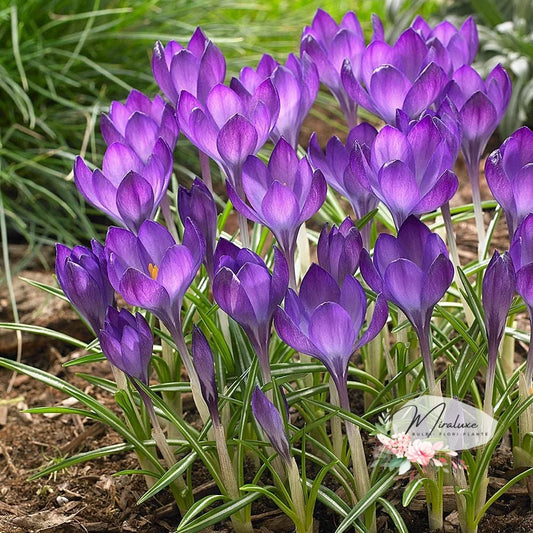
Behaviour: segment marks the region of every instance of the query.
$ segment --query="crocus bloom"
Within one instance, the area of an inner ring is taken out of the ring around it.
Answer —
[[[478,164],[488,140],[501,120],[509,103],[512,88],[510,78],[502,66],[498,65],[490,72],[485,82],[473,68],[468,65],[464,65],[454,73],[453,77],[447,89],[447,95],[457,109],[462,122],[463,130],[462,148],[467,164]]]
[[[189,218],[186,222],[182,244],[176,244],[168,230],[156,222],[146,220],[141,226],[137,236],[125,229],[113,227],[108,230],[105,247],[108,264],[108,273],[111,284],[127,303],[147,309],[160,319],[174,337],[180,334],[181,328],[180,312],[184,295],[194,278],[203,260],[205,246],[202,236]]]
[[[269,54],[263,55],[256,70],[245,66],[240,73],[239,80],[251,95],[257,87],[265,78],[270,77],[278,94],[280,103],[279,115],[271,135],[272,140],[276,143],[283,136],[296,150],[298,143],[299,134],[303,123],[316,98],[319,86],[319,79],[316,67],[305,52],[301,59],[290,53],[285,64],[280,66]]]
[[[278,453],[286,465],[290,465],[292,461],[291,462],[290,446],[283,421],[279,412],[273,404],[260,389],[256,386],[252,395],[252,410],[255,419],[263,430],[275,451]]]
[[[458,186],[458,180],[454,173],[449,169],[453,167],[454,161],[447,138],[436,124],[437,120],[427,115],[409,127],[407,134],[387,124],[377,135],[372,146],[369,161],[364,149],[357,142],[351,156],[351,170],[363,182],[367,182],[374,193],[389,209],[398,229],[410,214],[419,215],[433,211],[452,198]]]
[[[118,142],[111,144],[105,152],[102,168],[91,171],[81,157],[77,157],[74,166],[74,179],[77,187],[86,200],[112,218],[132,231],[137,232],[143,221],[154,217],[156,211],[166,192],[172,171],[172,155],[165,141],[160,137],[155,143],[152,154],[144,161],[137,154],[133,148]]]
[[[364,52],[361,62],[361,75],[357,76],[357,69],[346,59],[342,68],[342,80],[347,93],[358,104],[380,117],[389,124],[394,124],[396,117],[396,110],[401,109],[412,119],[416,119],[428,108],[436,103],[441,96],[449,78],[442,68],[431,60],[425,41],[414,29],[410,28],[401,34],[396,43],[392,46],[381,40],[376,40],[369,44]]]
[[[211,193],[205,184],[199,178],[195,178],[190,190],[188,191],[180,185],[178,189],[178,208],[179,216],[184,224],[189,217],[202,234],[205,241],[205,261],[206,269],[212,281],[214,275],[213,256],[216,242],[217,224],[217,210],[215,202]]]
[[[204,104],[210,91],[216,84],[224,82],[226,67],[224,56],[220,50],[205,36],[199,26],[192,36],[186,48],[174,41],[170,41],[165,47],[158,41],[155,45],[152,60],[152,68],[155,79],[162,91],[173,104],[177,103],[180,93],[185,90]]]
[[[401,226],[396,237],[386,234],[380,234],[375,244],[373,263],[367,251],[363,250],[361,254],[360,265],[361,272],[365,280],[374,291],[384,294],[387,300],[398,306],[405,314],[413,326],[419,339],[429,387],[432,393],[437,392],[433,376],[433,362],[430,351],[429,338],[431,316],[435,306],[444,295],[453,280],[454,270],[445,245],[440,236],[431,232],[425,225],[414,216],[410,216]]]
[[[214,425],[216,426],[220,425],[220,419],[218,407],[218,392],[216,384],[213,355],[208,342],[202,330],[195,325],[193,329],[191,350],[194,364],[198,377],[203,398],[206,403]]]
[[[363,244],[361,236],[358,230],[348,216],[338,228],[334,225],[330,230],[327,224],[323,227],[318,240],[317,251],[318,261],[319,265],[331,274],[340,286],[347,275],[353,276],[359,265],[359,259]]]
[[[148,370],[153,350],[153,334],[145,318],[138,312],[134,317],[126,308],[119,311],[112,307],[109,307],[103,327],[100,331],[98,336],[103,353],[110,362],[130,377],[138,379],[146,386],[149,382]]]
[[[308,155],[313,168],[321,170],[328,184],[342,195],[348,199],[357,218],[360,219],[377,207],[379,200],[373,192],[365,172],[354,172],[350,163],[350,155],[356,141],[367,163],[370,164],[371,148],[378,131],[368,123],[363,123],[350,130],[345,146],[335,135],[328,142],[324,154],[320,147],[315,133],[311,136],[308,151]]]
[[[271,80],[267,79],[259,85],[251,96],[238,80],[234,79],[231,88],[221,84],[215,85],[208,94],[204,104],[192,94],[185,90],[181,93],[177,109],[177,116],[182,133],[196,146],[219,164],[238,193],[242,194],[241,176],[242,166],[247,156],[257,153],[267,140],[275,125],[279,111],[279,98]]]
[[[319,210],[326,198],[327,186],[322,173],[318,170],[314,172],[306,158],[299,160],[296,151],[282,137],[275,146],[267,166],[258,157],[249,157],[243,167],[243,189],[251,206],[246,205],[230,183],[228,186],[228,194],[235,208],[247,218],[268,227],[275,236],[290,268],[291,276],[291,287],[294,283],[294,255],[298,231],[301,225]]]
[[[516,277],[512,259],[508,252],[500,255],[496,250],[485,272],[482,285],[482,298],[485,315],[484,319],[488,343],[488,369],[486,378],[485,401],[485,411],[492,410],[492,397],[498,349],[503,336],[508,313],[512,302],[516,284]]]
[[[434,56],[439,65],[443,67],[447,73],[451,75],[457,70],[464,65],[471,65],[477,52],[479,42],[477,28],[475,21],[473,17],[468,17],[459,29],[449,22],[445,20],[438,24],[432,29],[426,21],[421,16],[417,16],[411,25],[421,36],[425,40],[428,47],[434,48]]]
[[[525,302],[529,313],[530,323],[533,323],[533,214],[529,214],[518,227],[513,238],[510,249],[510,253],[516,274],[516,290]],[[529,345],[525,375],[528,386],[533,378],[533,341]]]
[[[308,354],[318,359],[325,365],[333,380],[337,389],[342,408],[349,409],[349,405],[346,386],[347,382],[349,361],[355,350],[372,340],[380,331],[386,322],[388,310],[385,298],[381,295],[377,297],[373,318],[366,332],[360,338],[360,333],[365,319],[367,304],[365,293],[359,282],[351,276],[346,276],[341,287],[328,272],[316,264],[312,264],[302,281],[299,296],[290,288],[286,296],[284,309],[278,308],[275,314],[275,328],[282,340],[297,351]]]
[[[533,132],[525,126],[515,132],[505,140],[501,147],[490,154],[486,161],[485,168],[485,173],[488,185],[494,197],[502,207],[506,216],[507,224],[510,237],[514,234],[518,226],[527,215],[532,211],[533,205]]]
[[[231,255],[216,254],[215,276],[213,284],[213,295],[220,308],[235,320],[244,330],[257,353],[264,383],[270,381],[270,373],[269,350],[272,319],[275,308],[281,303],[287,290],[288,282],[288,269],[286,261],[281,253],[275,247],[274,251],[275,257],[274,267],[272,275],[262,259],[250,250],[229,245],[222,248]]]
[[[76,246],[72,249],[62,244],[56,244],[56,254],[55,271],[60,286],[65,294],[72,304],[88,323],[96,334],[103,326],[108,306],[112,306],[114,302],[114,292],[107,276],[107,266],[103,246],[95,240],[91,240],[91,249],[81,246]]]
[[[363,31],[356,15],[350,11],[345,14],[340,24],[337,24],[329,14],[319,8],[316,13],[311,26],[306,26],[302,34],[300,50],[302,57],[306,52],[316,64],[321,83],[325,84],[338,101],[345,116],[349,127],[354,127],[357,123],[357,106],[346,92],[341,79],[341,69],[345,59],[349,59],[356,76],[359,76],[361,58],[365,47],[365,41]]]
[[[158,138],[163,138],[172,152],[175,147],[179,133],[179,129],[173,108],[158,95],[152,100],[139,91],[132,90],[125,103],[113,101],[110,107],[109,114],[101,114],[101,130],[105,141],[108,146],[116,142],[127,145],[133,149],[143,162],[147,161],[152,154]]]

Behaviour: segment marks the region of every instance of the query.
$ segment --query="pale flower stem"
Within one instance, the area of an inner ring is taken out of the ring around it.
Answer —
[[[228,495],[232,500],[236,501],[240,498],[240,493],[232,463],[227,447],[225,431],[223,425],[219,423],[214,425],[214,431],[215,439],[219,461],[221,477]],[[244,510],[242,510],[231,517],[233,526],[236,533],[253,533],[253,529],[250,520],[246,520]]]
[[[211,419],[209,411],[201,392],[201,389],[199,379],[195,369],[184,338],[181,326],[179,323],[172,335],[177,347],[186,371],[190,380],[191,390],[196,407],[204,424]]]
[[[450,257],[454,266],[454,280],[458,288],[466,292],[463,282],[458,273],[458,269],[461,265],[458,252],[455,234],[451,217],[449,202],[447,202],[441,206],[441,210],[445,226],[448,248],[450,253]],[[460,298],[462,303],[466,321],[470,327],[474,322],[474,317],[473,313],[462,294],[461,293]]]
[[[428,388],[431,395],[438,396],[442,396],[442,392],[440,387],[435,380],[434,367],[430,344],[429,332],[429,328],[422,328],[422,331],[417,331],[426,378]]]
[[[250,248],[251,242],[248,227],[247,218],[242,214],[238,212],[238,219],[239,227],[241,242],[243,248]]]
[[[174,239],[176,243],[179,243],[180,241],[176,226],[175,221],[170,208],[170,204],[167,195],[164,195],[162,200],[160,204],[161,209],[167,228],[171,234]]]
[[[351,454],[355,488],[357,498],[361,499],[370,491],[371,487],[366,458],[359,427],[348,421],[345,421],[346,431]],[[376,532],[376,521],[375,506],[371,506],[365,513],[365,523],[368,529],[372,532]],[[337,392],[339,400],[339,406],[346,411],[350,412],[350,406],[347,387],[342,388],[337,388]]]
[[[335,416],[330,419],[333,447],[333,451],[336,457],[340,460],[342,460],[342,450],[343,440],[341,420],[338,416]],[[339,405],[339,400],[336,387],[333,381],[329,382],[331,404],[335,405]]]
[[[210,163],[209,156],[199,149],[199,156],[202,178],[203,181],[211,193],[213,193],[212,178],[211,179]]]
[[[156,414],[151,403],[147,407],[148,412],[152,425],[152,436],[165,461],[167,468],[171,468],[176,463],[176,459],[166,439]],[[175,497],[176,503],[179,509],[182,514],[188,510],[189,506],[185,500],[184,496],[189,490],[181,475],[174,480],[172,484],[174,488],[173,493]]]
[[[467,170],[471,188],[472,198],[477,232],[478,234],[478,255],[480,260],[482,260],[481,253],[485,239],[485,230],[483,216],[483,212],[481,204],[480,185],[479,160],[477,160],[470,162],[467,161]]]
[[[298,467],[294,458],[291,458],[291,463],[286,464],[290,490],[292,500],[292,504],[301,524],[297,524],[296,531],[298,533],[313,533],[313,521],[312,517],[308,524],[307,521],[302,484]]]

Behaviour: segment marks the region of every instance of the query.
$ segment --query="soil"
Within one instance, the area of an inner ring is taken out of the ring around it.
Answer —
[[[70,400],[57,391],[23,375],[16,375],[8,392],[12,374],[0,369],[0,533],[142,532],[159,533],[175,531],[180,515],[169,493],[163,492],[145,504],[137,505],[137,501],[147,488],[141,476],[113,476],[117,471],[139,468],[134,454],[114,455],[74,466],[48,477],[30,481],[29,477],[64,456],[122,442],[121,438],[102,424],[74,415],[43,416],[21,413],[24,408],[56,405]],[[66,302],[47,295],[19,278],[27,278],[53,285],[52,272],[42,264],[53,265],[53,249],[43,249],[39,260],[28,261],[25,246],[10,246],[9,251],[15,271],[14,287],[22,322],[44,326],[89,342],[91,336],[79,318]],[[23,361],[60,377],[92,394],[100,402],[119,412],[111,395],[90,385],[75,374],[75,369],[63,367],[63,363],[81,354],[68,346],[41,336],[24,334],[23,339]],[[479,529],[480,533],[515,532],[533,532],[533,513],[527,485],[516,485],[490,508]],[[399,478],[387,497],[403,516],[410,533],[426,533],[428,529],[424,498],[419,494],[407,509],[401,506],[402,493],[408,479],[404,476]],[[294,531],[292,523],[267,502],[261,501],[253,506],[253,525],[259,533],[281,533]],[[489,494],[495,493],[513,474],[512,453],[502,445],[491,461]],[[477,245],[472,222],[458,224],[458,244],[463,265],[475,258]],[[324,533],[335,532],[339,521],[337,517],[318,503],[316,511],[317,532]],[[204,495],[215,489],[202,465],[194,465],[195,494]],[[0,355],[15,358],[18,337],[12,332],[0,329]],[[448,492],[445,502],[445,532],[459,531],[453,494]],[[0,322],[13,321],[6,285],[0,287]],[[509,248],[506,225],[500,221],[493,244],[501,250]],[[112,377],[107,364],[102,362],[83,369],[103,377]],[[387,515],[378,515],[378,531],[385,533],[396,531]],[[469,202],[469,186],[464,182],[458,194],[457,204]],[[363,398],[352,397],[352,407],[355,413],[360,412]],[[230,524],[220,524],[206,531],[231,532]],[[485,184],[481,196],[491,198]],[[367,449],[375,444],[368,436]]]

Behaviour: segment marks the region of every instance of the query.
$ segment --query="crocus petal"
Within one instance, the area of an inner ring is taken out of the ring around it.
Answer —
[[[217,148],[224,161],[230,166],[236,167],[241,165],[250,154],[254,153],[258,138],[257,133],[254,127],[244,116],[238,114],[231,117],[221,129],[217,139]]]
[[[383,294],[378,294],[375,304],[374,310],[371,321],[366,331],[357,343],[356,345],[356,349],[366,344],[376,337],[386,324],[389,312],[386,299]]]
[[[376,69],[372,76],[370,83],[370,93],[377,109],[381,117],[388,123],[392,123],[395,121],[396,109],[403,107],[406,96],[411,86],[411,84],[402,72],[390,65],[384,65]]]
[[[385,293],[388,299],[390,299],[404,311],[408,316],[415,311],[419,311],[422,307],[422,303],[424,284],[426,277],[421,269],[413,263],[405,259],[400,258],[389,265],[385,271],[384,280]]]
[[[415,206],[412,211],[413,214],[419,214],[419,215],[433,211],[451,199],[455,193],[458,187],[458,180],[456,175],[452,171],[446,170],[441,176],[435,185]]]
[[[125,224],[132,232],[137,233],[142,223],[148,218],[153,217],[154,205],[154,197],[152,188],[148,182],[141,176],[134,172],[130,172],[123,181],[116,191],[116,204],[121,217]]]
[[[284,342],[298,352],[305,353],[309,355],[316,356],[320,354],[319,350],[312,343],[307,336],[305,336],[284,309],[278,307],[274,314],[274,323],[277,333]]]
[[[136,154],[145,162],[151,154],[159,134],[159,128],[153,119],[144,114],[139,112],[134,112],[128,120],[125,130],[125,138],[128,145],[132,147]]]
[[[435,101],[442,91],[448,79],[444,71],[436,63],[430,63],[417,78],[405,97],[403,108],[410,117],[416,118]]]

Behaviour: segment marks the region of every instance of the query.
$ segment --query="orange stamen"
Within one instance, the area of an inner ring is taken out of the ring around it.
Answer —
[[[156,280],[158,275],[158,268],[157,266],[152,264],[153,263],[149,263],[148,268],[150,274],[153,280]]]

